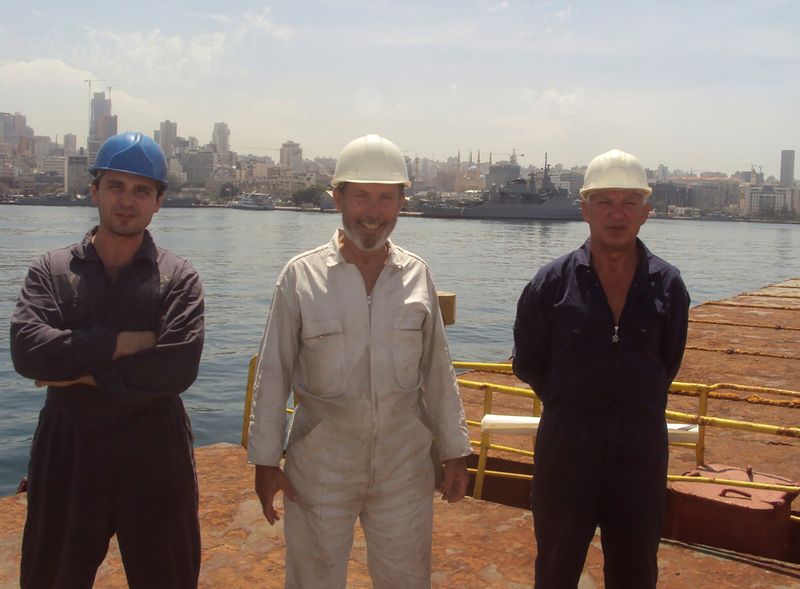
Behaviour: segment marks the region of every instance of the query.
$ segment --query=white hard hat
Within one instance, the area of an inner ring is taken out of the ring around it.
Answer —
[[[588,166],[585,174],[584,181],[580,194],[583,199],[587,199],[595,192],[608,189],[631,190],[643,195],[646,199],[653,192],[648,184],[645,169],[640,160],[635,156],[617,149],[613,149],[595,157]]]
[[[392,184],[403,184],[406,188],[411,184],[408,178],[405,159],[397,146],[387,139],[375,134],[369,134],[351,141],[344,147],[337,161],[333,179],[331,184],[334,188],[343,182]]]

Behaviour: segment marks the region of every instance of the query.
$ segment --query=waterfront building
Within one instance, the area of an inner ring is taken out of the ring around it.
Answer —
[[[49,136],[40,136],[38,135],[33,137],[33,154],[35,158],[35,164],[38,169],[41,169],[44,158],[52,154],[56,150],[57,146],[53,142]]]
[[[71,133],[66,133],[63,138],[63,145],[65,154],[69,155],[77,153],[77,139],[76,135]]]
[[[742,213],[746,216],[771,215],[796,212],[792,188],[772,185],[743,185],[741,193],[742,197],[740,202]]]
[[[229,140],[230,136],[230,131],[226,122],[219,122],[214,124],[211,143],[215,146],[218,154],[226,154],[230,152],[230,144]]]
[[[168,158],[168,178],[177,178],[181,183],[185,183],[187,179],[187,176],[179,159],[175,157],[171,157],[173,158]]]
[[[65,172],[66,158],[64,155],[51,155],[44,156],[41,163],[38,167],[41,172],[47,173],[49,172],[56,173],[63,178]]]
[[[292,141],[285,141],[280,148],[280,156],[279,165],[283,168],[298,171],[302,171],[303,163],[302,149],[299,143]]]
[[[216,166],[216,155],[212,149],[213,148],[205,147],[201,149],[189,150],[179,155],[180,162],[186,174],[186,183],[193,186],[205,186],[212,174]]]
[[[89,172],[89,157],[84,153],[65,156],[64,179],[64,191],[72,195],[83,194],[88,194],[89,186],[91,179]]]
[[[791,187],[794,182],[795,150],[782,150],[781,153],[780,182],[780,186]]]

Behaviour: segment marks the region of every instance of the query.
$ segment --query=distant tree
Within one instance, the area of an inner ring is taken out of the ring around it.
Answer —
[[[231,200],[239,194],[239,190],[234,184],[230,183],[226,183],[221,186],[218,194],[218,198],[224,202]]]
[[[319,206],[321,193],[325,192],[325,187],[320,185],[316,185],[307,188],[295,191],[292,195],[292,199],[296,206],[300,206],[304,203],[310,203],[316,206]]]
[[[183,182],[181,178],[178,174],[170,173],[167,181],[170,193],[176,192],[180,192],[183,186]]]

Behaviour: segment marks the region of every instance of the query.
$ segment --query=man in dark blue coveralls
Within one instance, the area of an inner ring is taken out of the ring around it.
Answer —
[[[146,228],[161,205],[168,175],[164,154],[154,140],[138,133],[125,133],[109,138],[97,152],[90,195],[99,212],[99,225],[88,232],[80,243],[45,254],[31,266],[11,319],[11,353],[16,371],[48,389],[32,444],[28,475],[28,509],[22,545],[20,584],[22,588],[90,588],[112,537],[116,533],[129,586],[135,589],[196,588],[200,562],[200,541],[191,429],[180,396],[197,377],[204,336],[203,289],[198,275],[188,262],[156,246]]]
[[[593,159],[587,169],[581,194],[584,220],[589,224],[590,237],[580,248],[542,267],[521,293],[514,328],[515,349],[513,367],[515,374],[534,389],[545,405],[535,445],[532,504],[538,552],[535,565],[536,589],[577,588],[590,540],[599,525],[605,562],[605,586],[609,589],[656,588],[658,574],[657,557],[665,498],[668,451],[665,415],[668,388],[680,366],[687,334],[689,296],[677,269],[652,254],[636,236],[649,213],[648,197],[651,193],[641,161],[629,154],[614,149]]]

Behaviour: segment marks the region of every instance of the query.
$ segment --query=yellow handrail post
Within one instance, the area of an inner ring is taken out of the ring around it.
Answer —
[[[488,433],[482,431],[481,435],[480,452],[476,471],[473,498],[477,499],[481,499],[488,451],[490,443],[490,437]],[[491,387],[483,384],[482,388],[484,392],[484,400],[483,415],[491,413],[493,391]]]
[[[257,365],[257,355],[254,355],[249,362],[248,370],[248,374],[244,404],[244,411],[241,438],[241,446],[247,449],[248,441],[249,423],[252,406],[253,389],[254,385],[255,370]]]
[[[698,426],[698,438],[696,444],[696,466],[700,466],[704,464],[705,443],[705,436],[706,426],[701,423]],[[709,391],[707,387],[703,387],[699,392],[699,415],[703,417],[707,416],[708,406],[708,395]]]

